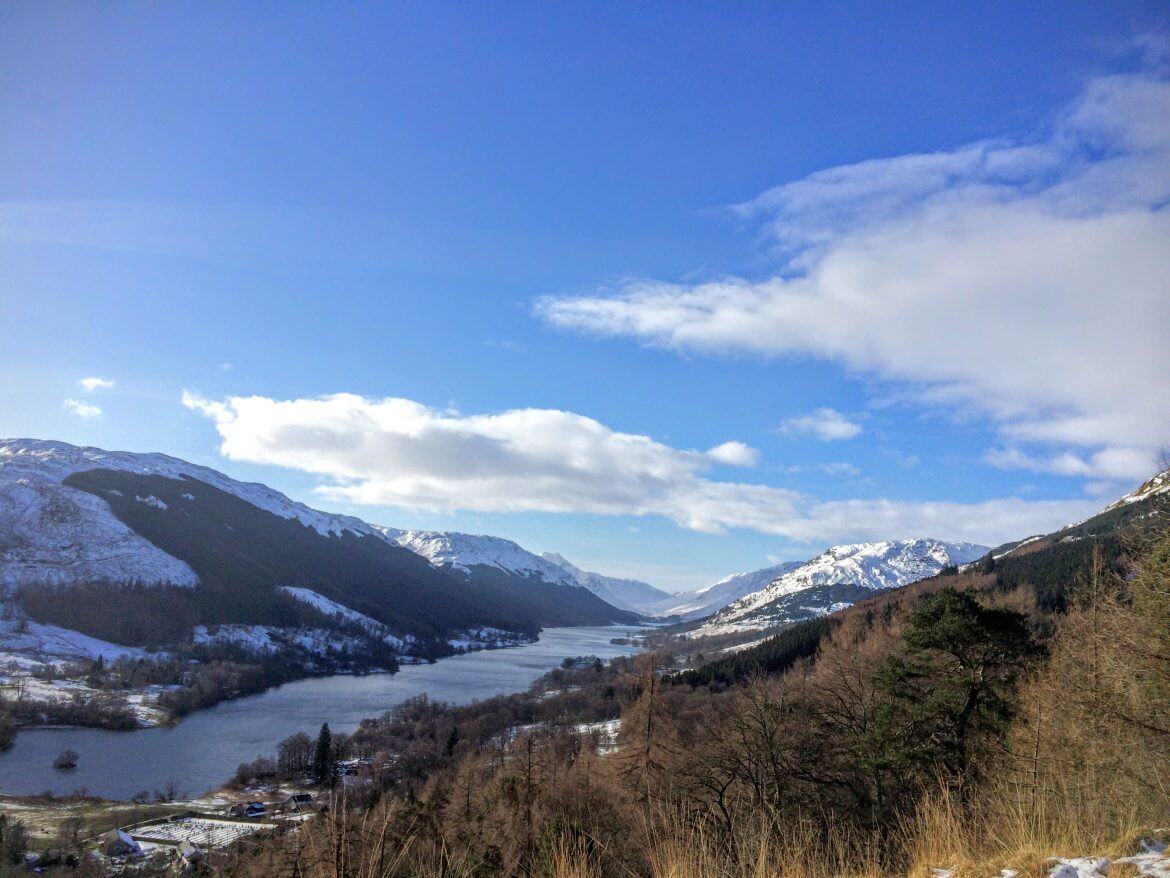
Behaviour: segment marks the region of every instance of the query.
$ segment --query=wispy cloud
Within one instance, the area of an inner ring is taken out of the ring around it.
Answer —
[[[76,415],[83,418],[92,418],[100,416],[103,413],[101,407],[72,398],[64,399],[64,407]]]
[[[849,420],[834,408],[822,407],[807,415],[787,419],[781,423],[778,431],[787,436],[811,436],[823,441],[843,440],[853,438],[862,432],[861,426]]]
[[[1091,512],[1094,504],[1081,501],[1032,503],[1010,497],[974,504],[857,499],[826,502],[783,487],[713,480],[708,472],[714,463],[732,461],[739,466],[757,460],[753,449],[731,441],[706,452],[675,448],[642,435],[619,432],[589,417],[555,409],[520,409],[476,416],[442,411],[402,398],[369,399],[347,393],[312,399],[277,400],[258,396],[210,400],[185,392],[183,405],[212,419],[222,440],[220,452],[230,459],[288,467],[322,477],[327,483],[317,490],[327,498],[359,505],[413,507],[439,511],[578,512],[611,515],[661,515],[686,528],[713,533],[742,528],[804,541],[832,541],[929,535],[986,542],[1001,541],[1019,533],[1054,528]]]
[[[861,475],[861,470],[854,464],[847,462],[833,462],[831,463],[823,464],[818,467],[820,471],[830,476],[846,478],[855,478]]]
[[[100,378],[91,376],[80,379],[78,383],[86,392],[93,392],[100,389],[110,389],[114,387],[116,383],[114,380]]]
[[[1003,470],[1022,470],[1080,477],[1100,477],[1122,481],[1153,472],[1158,467],[1158,460],[1156,456],[1143,450],[1123,447],[1108,448],[1090,455],[1067,452],[1044,455],[1030,455],[1016,447],[990,449],[984,456],[984,462]]]
[[[1083,475],[1145,476],[1153,452],[1170,437],[1170,346],[1164,341],[1170,314],[1170,83],[1158,73],[1094,79],[1046,136],[1031,142],[985,141],[946,152],[878,159],[826,170],[775,188],[736,208],[740,216],[764,224],[786,264],[777,276],[760,282],[734,278],[696,285],[644,280],[592,295],[542,298],[536,313],[555,326],[684,350],[756,353],[767,357],[817,356],[857,373],[903,384],[922,405],[980,412],[994,424],[1005,444],[1019,452],[1012,465]],[[1081,464],[1052,463],[1063,452],[1072,452]]]

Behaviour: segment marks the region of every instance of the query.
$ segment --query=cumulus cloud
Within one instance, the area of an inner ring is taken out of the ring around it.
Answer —
[[[782,422],[779,429],[781,433],[791,436],[812,436],[823,441],[843,440],[853,438],[862,432],[860,425],[852,422],[834,408],[822,407],[807,415],[788,419]]]
[[[78,383],[86,392],[93,392],[100,389],[109,389],[115,387],[115,381],[92,376],[80,379]]]
[[[785,265],[773,278],[757,281],[734,278],[691,285],[642,279],[594,295],[542,298],[536,313],[555,326],[603,335],[631,337],[669,348],[713,352],[750,352],[769,357],[817,356],[862,375],[900,383],[922,404],[980,412],[989,417],[1021,466],[1080,475],[1143,477],[1156,448],[1170,439],[1170,346],[1165,341],[1170,308],[1170,81],[1150,73],[1094,79],[1045,136],[1033,142],[985,141],[945,152],[880,159],[829,169],[778,187],[734,209],[740,216],[765,224]]]
[[[76,415],[83,418],[93,418],[101,415],[103,410],[99,407],[73,398],[64,399],[64,407]]]
[[[413,507],[432,510],[579,512],[612,515],[661,515],[688,529],[715,533],[738,527],[804,541],[832,541],[929,535],[986,542],[1001,541],[1024,532],[1051,529],[1092,511],[1082,502],[1029,503],[1013,498],[976,504],[860,500],[825,502],[782,487],[712,480],[708,473],[714,462],[755,463],[757,454],[745,444],[729,442],[705,452],[675,448],[645,436],[616,431],[592,418],[561,410],[519,409],[478,416],[442,411],[402,398],[369,399],[350,394],[284,401],[257,396],[212,400],[184,392],[183,404],[213,420],[222,441],[221,452],[229,459],[290,467],[325,479],[318,492],[326,498],[360,505]]]
[[[707,457],[716,462],[732,466],[753,467],[757,465],[759,460],[759,454],[758,450],[738,441],[727,441],[707,451]]]

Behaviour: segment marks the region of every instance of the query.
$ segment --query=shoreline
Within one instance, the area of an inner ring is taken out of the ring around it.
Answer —
[[[374,668],[362,671],[340,670],[305,674],[276,682],[254,691],[243,692],[211,702],[194,710],[180,714],[167,713],[164,708],[140,702],[131,707],[138,724],[132,728],[111,728],[99,723],[17,723],[12,743],[0,750],[1,755],[14,745],[16,734],[31,730],[60,731],[94,730],[128,734],[153,729],[174,728],[190,717],[203,713],[221,704],[235,702],[276,690],[288,684],[337,677],[355,678],[398,674],[401,668],[435,664],[470,654],[513,649],[531,645],[539,642],[546,629],[542,628],[536,636],[529,640],[514,639],[509,642],[494,642],[457,647],[451,654],[432,659],[415,656],[398,656],[399,669]],[[615,623],[611,625],[547,626],[552,628],[583,629],[604,627],[654,629],[659,626],[644,623],[632,625]],[[156,694],[150,686],[131,690],[112,690],[114,694],[123,695],[130,699],[142,699]],[[630,637],[613,638],[614,645],[643,646]],[[70,687],[64,691],[84,691],[98,695],[112,691],[75,689]],[[76,683],[81,682],[71,678],[57,678],[54,682]]]
[[[295,733],[315,734],[323,720],[337,733],[350,734],[366,720],[374,720],[401,704],[419,697],[459,707],[486,698],[523,692],[540,676],[558,667],[564,658],[598,654],[604,660],[641,651],[639,646],[615,644],[611,641],[637,634],[641,625],[547,628],[523,649],[499,648],[449,656],[456,661],[402,667],[400,674],[336,675],[295,681],[298,685],[273,687],[265,692],[220,703],[213,709],[196,711],[172,726],[137,729],[139,736],[101,734],[103,730],[72,726],[34,726],[22,728],[13,750],[0,755],[0,795],[49,792],[62,797],[78,792],[119,801],[128,801],[141,791],[173,788],[187,794],[220,788],[238,766],[273,751],[278,742]],[[77,770],[65,774],[52,770],[51,763],[64,748],[81,754]]]

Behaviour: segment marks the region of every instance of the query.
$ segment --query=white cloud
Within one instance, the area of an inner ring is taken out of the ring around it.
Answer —
[[[593,419],[560,410],[522,409],[484,415],[469,415],[437,410],[403,398],[369,399],[349,394],[281,401],[255,396],[214,401],[184,392],[183,404],[213,420],[222,440],[221,451],[229,459],[290,467],[327,480],[318,491],[328,499],[367,506],[403,506],[433,510],[575,512],[615,515],[663,515],[685,528],[713,533],[739,527],[804,541],[828,542],[927,535],[991,543],[1058,526],[1091,513],[1093,506],[1082,501],[1031,503],[1012,498],[975,504],[865,500],[822,502],[795,491],[775,486],[713,481],[707,474],[716,458],[711,453],[677,449],[644,436],[618,432]],[[755,457],[740,443],[725,443],[713,450],[742,462]]]
[[[627,336],[669,348],[714,352],[751,352],[769,357],[813,356],[840,364],[853,373],[901,383],[923,405],[978,412],[989,418],[1008,445],[1030,447],[1023,459],[1045,470],[1054,456],[1070,451],[1083,465],[1059,465],[1071,474],[1140,477],[1151,469],[1145,459],[1170,438],[1170,348],[1165,339],[1170,309],[1170,82],[1153,74],[1094,79],[1046,137],[1030,144],[988,140],[947,152],[873,160],[820,172],[769,191],[736,209],[741,216],[765,222],[786,264],[776,277],[757,282],[737,278],[694,284],[640,281],[594,295],[541,298],[536,312],[553,325],[602,335]]]
[[[747,467],[755,467],[759,461],[759,451],[741,442],[735,441],[727,441],[707,451],[707,457],[716,462],[732,466]]]
[[[89,404],[73,398],[64,399],[64,407],[81,418],[92,418],[102,415],[102,409],[95,405]]]
[[[823,473],[831,476],[840,477],[855,478],[861,475],[861,470],[856,466],[848,462],[833,462],[818,466]]]
[[[1002,470],[1025,470],[1088,478],[1097,477],[1119,481],[1144,478],[1159,468],[1158,458],[1146,449],[1111,447],[1090,455],[1065,452],[1044,456],[1030,455],[1016,447],[990,449],[984,456],[984,461]]]
[[[84,377],[77,382],[86,392],[92,392],[101,389],[109,389],[114,387],[116,382],[113,380],[105,379],[98,377]]]
[[[860,434],[863,430],[859,425],[850,421],[834,408],[822,407],[807,415],[788,419],[782,422],[779,429],[782,434],[793,436],[809,435],[824,441],[842,440],[852,438]]]

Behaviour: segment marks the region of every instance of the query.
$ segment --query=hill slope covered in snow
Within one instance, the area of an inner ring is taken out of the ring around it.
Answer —
[[[710,635],[761,629],[826,614],[845,607],[877,591],[894,588],[932,576],[945,568],[976,560],[987,553],[987,547],[964,543],[951,543],[930,539],[920,539],[835,546],[808,561],[783,570],[762,588],[744,595],[721,609],[696,629],[695,634]]]
[[[263,485],[240,482],[216,471],[164,455],[114,452],[40,440],[0,440],[0,586],[9,597],[22,588],[63,588],[135,582],[190,590],[191,598],[175,599],[202,624],[293,625],[333,618],[319,608],[293,598],[287,588],[307,590],[374,621],[402,643],[413,642],[427,654],[442,654],[450,640],[465,641],[469,630],[494,629],[531,637],[543,625],[601,624],[630,620],[631,615],[607,604],[552,565],[529,555],[556,577],[452,576],[389,536],[390,532],[355,518],[317,511]],[[44,608],[53,603],[42,594],[37,606]]]

